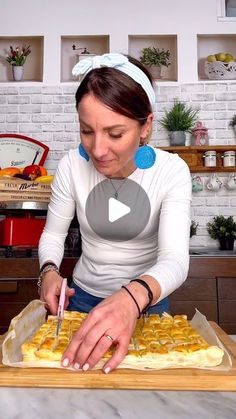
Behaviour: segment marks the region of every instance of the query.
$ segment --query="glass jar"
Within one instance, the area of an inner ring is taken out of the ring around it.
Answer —
[[[225,151],[223,157],[222,155],[223,159],[223,166],[226,167],[235,166],[235,151]]]
[[[204,163],[205,166],[208,167],[215,167],[216,165],[216,151],[207,151],[203,156],[205,160]]]

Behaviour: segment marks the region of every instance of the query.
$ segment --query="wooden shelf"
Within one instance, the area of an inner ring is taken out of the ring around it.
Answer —
[[[236,166],[228,167],[223,167],[223,161],[222,156],[225,151],[236,151],[236,145],[227,146],[225,145],[221,145],[219,146],[189,146],[167,147],[158,147],[161,149],[173,153],[177,153],[188,165],[192,173],[201,172],[236,172]],[[204,155],[206,151],[212,151],[214,150],[217,154],[217,166],[213,167],[208,167],[204,166]]]
[[[207,167],[197,166],[193,168],[190,168],[190,170],[192,173],[215,172],[236,172],[236,168],[235,166],[233,167]]]

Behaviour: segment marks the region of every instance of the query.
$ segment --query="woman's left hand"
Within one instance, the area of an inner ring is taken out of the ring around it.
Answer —
[[[123,288],[111,296],[107,297],[90,312],[73,338],[63,356],[62,365],[66,367],[73,364],[76,369],[81,369],[85,371],[94,367],[113,343],[116,345],[113,355],[103,367],[105,374],[114,369],[121,363],[127,353],[129,343],[135,327],[138,315],[137,308],[127,292]]]

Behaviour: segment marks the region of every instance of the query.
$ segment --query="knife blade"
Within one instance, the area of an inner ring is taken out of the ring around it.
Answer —
[[[64,315],[64,309],[65,297],[65,293],[67,285],[67,278],[63,278],[62,283],[60,294],[58,309],[57,314],[57,324],[56,333],[56,337],[58,337],[61,328],[62,322]]]

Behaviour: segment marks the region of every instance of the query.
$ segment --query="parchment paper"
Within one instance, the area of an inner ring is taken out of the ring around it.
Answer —
[[[44,303],[39,300],[33,300],[25,307],[19,315],[12,319],[7,333],[2,345],[2,363],[5,365],[15,367],[38,367],[63,368],[58,360],[54,362],[42,360],[35,362],[22,362],[21,346],[23,342],[30,339],[46,320],[46,310],[44,306]],[[228,371],[232,366],[232,361],[228,352],[215,333],[205,316],[197,310],[190,323],[193,328],[211,345],[219,346],[224,352],[223,360],[221,364],[215,367],[194,367],[196,368],[220,371]],[[94,369],[99,369],[103,366],[104,362],[100,361]],[[143,367],[131,367],[135,369],[147,369]],[[121,364],[118,368],[126,368],[128,367]],[[180,368],[179,366],[170,368]],[[151,368],[152,370],[161,368]],[[73,370],[73,367],[69,368]]]

